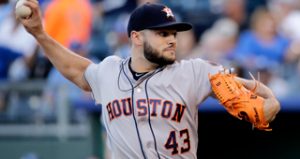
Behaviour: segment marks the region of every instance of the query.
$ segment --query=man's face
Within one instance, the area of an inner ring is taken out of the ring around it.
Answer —
[[[147,60],[160,66],[162,66],[174,63],[176,59],[176,44],[177,40],[176,37],[177,33],[176,30],[148,30],[143,34],[145,35],[144,46],[144,55]]]

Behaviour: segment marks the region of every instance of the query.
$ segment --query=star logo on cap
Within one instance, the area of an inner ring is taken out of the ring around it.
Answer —
[[[165,12],[167,17],[174,17],[174,16],[171,9],[167,7],[166,7],[161,11]]]

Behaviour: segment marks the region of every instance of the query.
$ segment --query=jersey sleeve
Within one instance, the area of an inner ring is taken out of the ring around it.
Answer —
[[[88,66],[84,74],[84,77],[88,83],[92,91],[92,96],[96,103],[97,104],[102,104],[102,103],[104,99],[103,97],[105,94],[103,90],[108,89],[105,87],[107,87],[104,81],[108,81],[107,80],[109,77],[111,81],[113,81],[112,79],[118,71],[120,62],[121,60],[119,57],[115,56],[108,56],[100,62],[96,64],[97,63],[93,63]]]
[[[213,63],[212,62],[200,59],[195,59],[193,62],[194,74],[197,85],[197,94],[201,96],[202,97],[206,97],[210,95],[211,95],[212,91],[210,82],[209,81],[209,74],[213,75],[214,74],[219,73],[217,72],[223,69],[223,66],[219,64]]]
[[[100,92],[98,88],[99,86],[99,82],[100,82],[98,77],[98,73],[97,73],[99,69],[100,65],[101,64],[97,64],[93,63],[89,65],[86,70],[84,76],[89,85],[92,90],[92,96],[96,103],[96,104],[100,104],[101,102],[98,97],[100,96]]]

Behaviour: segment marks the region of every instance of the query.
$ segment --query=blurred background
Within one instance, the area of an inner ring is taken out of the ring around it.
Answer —
[[[271,88],[281,103],[281,111],[271,124],[273,132],[253,131],[251,125],[230,116],[216,100],[209,98],[199,106],[199,135],[198,158],[254,158],[291,159],[300,158],[300,39],[300,0],[294,0],[39,0],[42,11],[46,31],[54,38],[65,46],[82,56],[89,58],[95,62],[99,62],[109,55],[118,55],[124,58],[130,56],[130,46],[127,36],[126,27],[129,15],[135,7],[146,2],[162,2],[171,8],[178,21],[190,22],[194,26],[193,30],[178,34],[178,59],[200,58],[221,64],[228,68],[232,67],[239,76],[250,79],[249,72],[256,78]],[[16,0],[0,0],[0,159],[108,159],[110,154],[105,152],[105,131],[101,123],[101,106],[97,106],[91,98],[90,94],[82,91],[63,77],[44,56],[43,52],[33,37],[27,33],[19,22],[15,19],[14,10]]]

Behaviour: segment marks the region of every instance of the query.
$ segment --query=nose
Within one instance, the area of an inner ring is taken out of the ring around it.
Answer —
[[[174,46],[172,45],[176,46],[177,40],[176,36],[172,35],[170,36],[169,36],[168,40],[168,44]]]

